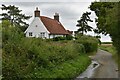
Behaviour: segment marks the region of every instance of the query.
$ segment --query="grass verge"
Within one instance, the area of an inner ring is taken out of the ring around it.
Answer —
[[[99,45],[99,48],[106,51],[111,53],[116,63],[118,63],[118,57],[117,52],[115,48],[112,44],[110,45],[111,44],[106,45],[108,44],[104,45],[103,43],[103,45]]]
[[[91,62],[91,60],[86,56],[88,55],[83,55],[76,58],[76,59],[63,62],[63,63],[56,66],[52,68],[47,69],[45,68],[40,68],[39,71],[36,71],[32,72],[37,74],[31,74],[31,77],[36,78],[34,77],[41,78],[49,78],[53,79],[60,78],[67,78],[65,79],[69,78],[73,79],[74,78],[84,71],[85,71],[88,66]],[[26,76],[27,78],[29,77],[27,76]]]
[[[92,52],[97,50],[97,40],[92,37],[88,36],[83,37],[85,36],[80,37],[80,39],[72,41],[56,41],[58,42],[46,40],[38,38],[26,38],[23,33],[16,29],[16,27],[9,27],[11,28],[3,29],[3,33],[2,38],[3,38],[2,57],[2,76],[4,80],[17,80],[21,78],[26,78],[24,79],[30,78],[28,79],[39,78],[50,78],[54,79],[59,78],[74,78],[84,71],[88,66],[91,62],[87,54],[88,52]]]

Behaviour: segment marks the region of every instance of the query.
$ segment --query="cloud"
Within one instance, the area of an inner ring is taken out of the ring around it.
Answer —
[[[103,42],[111,42],[111,39],[109,35],[103,36],[105,35],[101,35],[101,39],[99,39]]]
[[[66,29],[73,30],[77,30],[78,28],[76,27],[77,21],[82,16],[83,12],[89,11],[87,12],[92,12],[92,14],[90,16],[93,21],[96,17],[95,13],[93,12],[89,9],[88,8],[91,3],[92,2],[90,2],[87,0],[86,0],[83,2],[76,2],[79,0],[72,0],[68,2],[55,2],[56,0],[51,0],[53,1],[54,2],[49,2],[50,1],[52,1],[50,0],[48,2],[5,2],[0,3],[0,4],[13,5],[18,6],[20,10],[21,9],[23,14],[24,12],[27,15],[33,16],[31,19],[26,22],[31,23],[34,17],[34,16],[34,11],[36,7],[39,7],[41,14],[39,15],[46,16],[52,18],[53,18],[54,13],[57,12],[60,14],[60,20],[62,24],[63,24]],[[90,23],[88,24],[94,28],[96,27],[95,20],[93,23]],[[92,32],[87,33],[93,35],[95,34]],[[110,39],[108,39],[106,40],[110,41]],[[67,0],[65,0],[65,1],[69,1]],[[89,2],[84,2],[87,1]],[[101,39],[104,40],[105,40],[105,39]],[[62,0],[60,0],[62,1],[64,1]]]

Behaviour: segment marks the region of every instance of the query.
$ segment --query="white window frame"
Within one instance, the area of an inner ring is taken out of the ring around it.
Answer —
[[[40,32],[40,36],[41,38],[45,38],[45,32]]]
[[[33,35],[33,33],[31,32],[29,32],[29,36],[32,37]]]

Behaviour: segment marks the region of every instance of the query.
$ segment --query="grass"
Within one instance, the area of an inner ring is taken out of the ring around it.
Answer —
[[[9,77],[17,79],[18,77],[21,78],[21,77],[28,78],[74,78],[84,71],[88,66],[91,62],[91,61],[87,55],[87,54],[84,53],[84,46],[81,44],[76,43],[72,41],[62,42],[46,42],[45,40],[33,38],[24,38],[20,40],[16,40],[16,38],[12,38],[12,41],[11,38],[9,42],[3,49],[3,77],[5,77],[5,79],[8,79]],[[13,42],[14,40],[14,44]]]
[[[36,76],[38,78],[54,78],[52,79],[57,78],[74,78],[84,71],[90,63],[91,63],[89,57],[88,59],[87,55],[81,55],[83,56],[78,56],[76,59],[63,62],[63,63],[56,66],[52,68],[48,69],[43,68],[41,71],[37,71],[33,72],[37,74],[34,74],[33,78],[34,77]],[[32,77],[32,74],[31,75]]]
[[[100,47],[99,48],[106,51],[111,53],[113,57],[117,64],[118,62],[118,57],[117,52],[115,48],[112,44],[102,44],[98,46]]]
[[[54,78],[52,79],[59,78],[74,78],[76,77],[86,69],[91,62],[90,58],[88,56],[87,52],[92,52],[97,50],[97,41],[93,37],[83,36],[79,39],[76,41],[51,41],[38,38],[27,38],[22,35],[25,35],[14,27],[9,27],[11,28],[3,29],[3,34],[2,38],[3,38],[2,59],[2,76],[4,80],[12,79],[10,80],[21,78]],[[82,40],[84,41],[81,41]]]

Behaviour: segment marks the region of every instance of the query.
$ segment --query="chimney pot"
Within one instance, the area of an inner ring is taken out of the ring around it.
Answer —
[[[39,12],[38,7],[36,7],[36,10],[34,12],[35,17],[40,17],[40,10]]]
[[[59,13],[55,13],[54,18],[56,20],[59,22]]]
[[[36,11],[38,11],[38,7],[36,7]]]

